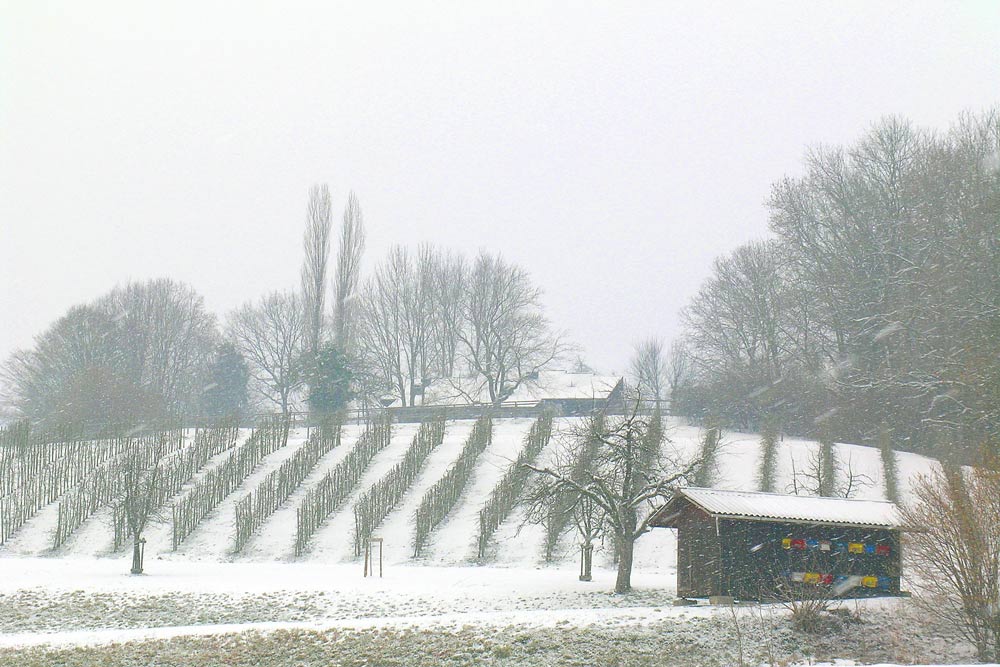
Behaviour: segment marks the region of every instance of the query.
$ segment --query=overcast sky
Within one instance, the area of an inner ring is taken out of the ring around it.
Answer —
[[[307,190],[315,182],[329,183],[339,215],[350,188],[359,195],[368,228],[367,269],[393,245],[429,241],[472,253],[485,247],[525,266],[543,290],[551,319],[583,347],[585,359],[603,371],[624,370],[632,343],[650,334],[671,338],[679,331],[678,312],[708,274],[714,256],[767,233],[766,201],[772,181],[798,172],[806,145],[851,142],[882,115],[901,114],[924,126],[945,128],[963,109],[979,111],[1000,102],[1000,2],[722,3],[368,3],[139,2],[0,0],[0,359],[23,346],[74,303],[89,301],[124,281],[169,276],[192,284],[219,315],[270,290],[297,287]]]

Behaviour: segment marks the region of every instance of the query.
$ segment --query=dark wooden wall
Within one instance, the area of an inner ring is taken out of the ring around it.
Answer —
[[[677,595],[683,597],[709,597],[715,595],[727,595],[746,600],[766,600],[788,594],[789,587],[793,590],[817,584],[790,582],[791,573],[813,573],[839,577],[850,576],[877,577],[880,584],[877,588],[854,587],[844,597],[857,597],[898,595],[900,591],[901,549],[899,532],[890,530],[726,519],[716,519],[688,502],[678,513],[675,523],[677,530]],[[851,543],[888,547],[888,553],[850,553],[846,547]],[[783,539],[806,541],[806,548],[784,548]],[[829,551],[822,550],[818,545],[825,541],[832,545]]]
[[[714,518],[689,503],[682,511],[677,520],[677,595],[681,597],[706,597],[721,594],[721,575],[723,567],[720,542],[716,532],[716,523]]]

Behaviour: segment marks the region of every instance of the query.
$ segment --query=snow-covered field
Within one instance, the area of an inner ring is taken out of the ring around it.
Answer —
[[[455,461],[474,422],[449,421],[443,443],[430,454],[411,488],[375,533],[385,539],[385,577],[365,579],[353,551],[353,502],[401,459],[416,431],[416,425],[395,425],[390,444],[373,459],[350,497],[326,521],[303,558],[293,559],[296,511],[306,491],[342,459],[361,435],[360,426],[345,426],[341,446],[324,456],[293,495],[265,522],[238,556],[231,553],[234,503],[305,443],[305,431],[292,432],[288,445],[267,457],[241,485],[207,516],[177,552],[171,551],[169,523],[147,530],[146,576],[128,576],[130,553],[111,553],[111,530],[105,511],[99,511],[55,554],[49,548],[58,506],[47,505],[0,550],[0,664],[181,664],[218,664],[220,646],[231,654],[273,654],[270,661],[231,664],[430,664],[419,655],[464,656],[454,664],[735,664],[734,638],[743,637],[745,656],[766,664],[765,648],[783,656],[781,664],[818,659],[914,662],[968,659],[968,648],[942,628],[930,628],[906,600],[870,601],[858,606],[863,624],[845,623],[837,639],[804,642],[789,629],[785,610],[777,607],[759,611],[673,606],[675,545],[673,531],[657,529],[637,541],[633,595],[612,596],[614,576],[609,549],[598,547],[594,582],[577,581],[577,549],[571,533],[564,537],[555,563],[542,564],[544,534],[540,527],[525,523],[523,509],[517,508],[495,534],[484,563],[475,562],[479,510],[495,484],[521,450],[531,419],[496,419],[492,443],[482,455],[457,505],[432,535],[421,560],[412,560],[412,515],[420,498]],[[759,435],[726,432],[712,482],[719,488],[756,490]],[[867,480],[857,497],[883,498],[884,487],[878,450],[838,444],[837,458]],[[777,489],[791,488],[793,465],[800,470],[817,443],[789,438],[779,444]],[[671,420],[667,430],[669,452],[695,454],[702,435],[699,429]],[[935,460],[899,452],[900,489],[906,492],[913,477],[935,467]],[[282,653],[279,644],[293,636],[307,648],[302,655]],[[398,661],[388,652],[389,640],[408,644]],[[545,462],[561,444],[558,434],[539,456]],[[571,647],[594,642],[577,662]],[[362,662],[350,662],[342,649],[349,644]],[[557,431],[572,428],[573,419],[556,420]],[[182,655],[201,655],[205,662],[187,662]]]
[[[740,649],[747,664],[767,664],[766,655],[780,656],[780,664],[817,659],[865,660],[869,662],[968,659],[968,649],[949,632],[929,626],[906,600],[873,600],[845,603],[844,622],[824,637],[798,635],[789,626],[787,611],[781,607],[673,607],[673,581],[667,572],[636,570],[633,593],[624,597],[610,594],[615,572],[598,568],[593,583],[578,582],[575,569],[390,565],[382,578],[364,578],[358,564],[150,561],[146,576],[128,576],[119,559],[10,558],[2,562],[4,576],[0,581],[0,665],[52,664],[173,665],[209,664],[312,665],[343,664],[549,664],[736,665]]]
[[[155,525],[146,531],[148,556],[181,560],[274,562],[292,560],[295,531],[295,513],[307,489],[341,461],[360,436],[361,426],[348,424],[343,430],[342,445],[323,457],[296,492],[264,523],[239,555],[232,554],[234,504],[306,442],[305,430],[292,431],[287,445],[266,457],[245,481],[207,516],[175,553],[171,549],[169,522]],[[500,477],[516,457],[532,422],[528,419],[496,419],[492,444],[479,458],[470,481],[449,517],[432,533],[423,560],[431,564],[459,564],[475,560],[479,510]],[[474,422],[458,419],[447,424],[444,441],[426,460],[417,479],[375,534],[384,538],[386,561],[398,565],[412,560],[413,513],[421,497],[455,461]],[[414,424],[395,425],[391,443],[375,457],[349,498],[330,516],[310,544],[305,560],[329,563],[355,562],[353,546],[353,503],[402,457],[417,430]],[[127,557],[111,553],[112,533],[107,510],[98,510],[56,554],[51,551],[51,538],[58,516],[58,502],[45,506],[0,549],[0,559],[7,556]],[[724,434],[712,486],[740,490],[758,490],[759,435],[729,432]],[[539,527],[525,524],[523,511],[516,509],[494,536],[487,561],[503,566],[532,567],[540,562],[545,534]],[[838,460],[863,479],[855,497],[878,499],[884,497],[884,482],[878,450],[840,443],[837,447]],[[777,489],[791,490],[793,467],[801,471],[817,443],[788,437],[779,443]],[[670,531],[654,531],[638,543],[637,566],[644,568],[670,568],[673,563],[674,541]],[[702,436],[700,429],[670,419],[664,448],[670,453],[694,456]],[[931,470],[938,463],[922,456],[897,452],[901,490],[905,494],[913,477]],[[575,418],[555,420],[556,434],[541,455],[542,462],[561,446],[560,434],[574,426]],[[572,535],[567,533],[558,548],[559,561],[566,566],[576,561],[577,551]],[[595,558],[606,564],[611,555],[599,547]],[[228,455],[222,453],[209,463],[199,476]]]

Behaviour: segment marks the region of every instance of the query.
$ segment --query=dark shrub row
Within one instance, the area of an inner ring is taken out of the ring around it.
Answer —
[[[297,524],[295,546],[296,557],[304,554],[310,539],[326,520],[352,492],[367,467],[376,454],[387,446],[391,438],[391,416],[384,412],[367,424],[364,432],[354,447],[337,466],[328,473],[312,488],[306,494],[301,505],[297,511]]]
[[[403,459],[390,471],[363,494],[354,507],[355,523],[355,555],[360,556],[367,541],[378,526],[401,499],[417,477],[426,458],[443,440],[445,429],[445,421],[443,416],[422,423]]]
[[[479,455],[489,446],[492,438],[492,421],[489,415],[484,415],[478,419],[469,436],[458,459],[437,483],[424,495],[416,512],[415,520],[414,557],[419,557],[422,548],[431,531],[444,519],[459,499],[474,468]]]

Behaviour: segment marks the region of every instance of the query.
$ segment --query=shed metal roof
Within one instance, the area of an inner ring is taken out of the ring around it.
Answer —
[[[678,499],[686,499],[714,517],[766,521],[826,524],[850,526],[890,528],[902,528],[902,521],[895,504],[887,501],[862,500],[737,491],[691,487],[677,489],[672,499],[658,511],[651,524],[657,526],[672,527],[678,510]]]

